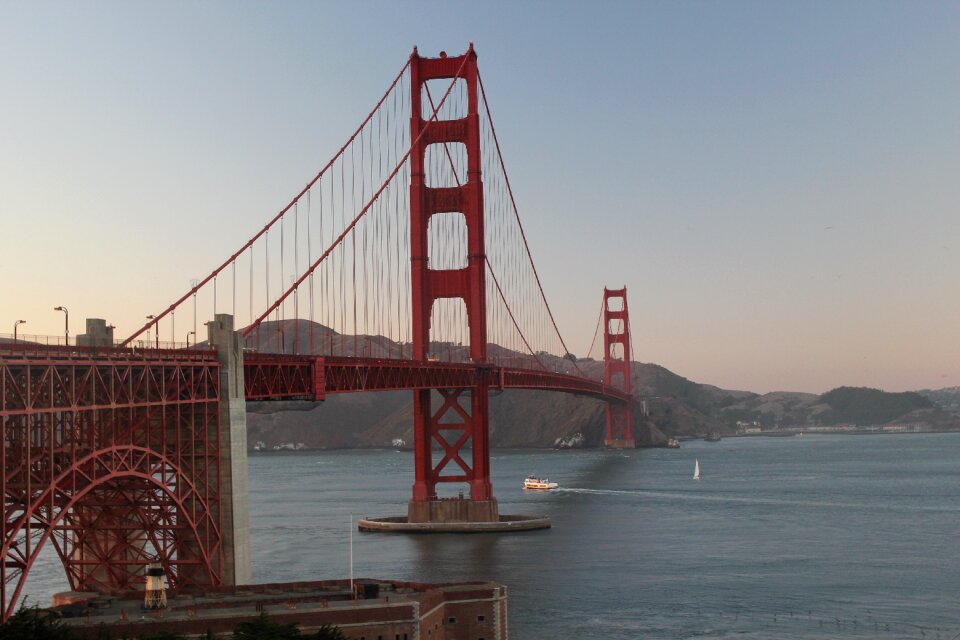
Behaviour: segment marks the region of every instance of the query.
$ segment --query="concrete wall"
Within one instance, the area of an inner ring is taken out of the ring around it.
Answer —
[[[225,585],[241,585],[251,583],[251,553],[249,537],[248,478],[246,422],[242,341],[241,336],[234,332],[234,318],[228,314],[217,314],[214,321],[207,323],[208,342],[217,352],[221,367],[220,437],[221,485],[221,522],[223,537],[224,560],[223,579]]]

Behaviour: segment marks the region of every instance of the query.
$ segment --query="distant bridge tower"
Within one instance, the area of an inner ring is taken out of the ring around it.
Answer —
[[[447,298],[464,300],[470,341],[470,359],[482,367],[487,363],[485,251],[478,94],[477,56],[471,44],[466,54],[457,57],[421,58],[415,49],[411,57],[411,184],[410,188],[413,360],[426,361],[429,347],[431,313],[435,300]],[[478,383],[470,388],[426,389],[414,390],[415,450],[415,480],[407,514],[409,522],[498,521],[499,513],[492,491],[489,466],[488,377],[480,374]],[[467,232],[467,265],[461,269],[431,270],[429,263],[428,228],[432,216],[443,213],[461,213]],[[422,115],[422,92],[426,81],[459,77],[466,83],[468,106],[465,118],[434,122],[428,129]],[[467,159],[467,181],[460,186],[443,188],[426,185],[424,168],[427,149],[430,145],[454,143],[465,144]],[[469,486],[469,500],[438,500],[437,485],[441,483],[461,483]],[[433,393],[439,392],[440,407],[432,407]],[[460,455],[470,450],[468,460]]]
[[[604,383],[624,390],[629,397],[631,390],[629,313],[628,312],[626,287],[619,289],[604,289],[603,310],[604,336]],[[617,402],[608,400],[606,410],[606,428],[604,442],[605,446],[613,448],[635,448],[635,442],[632,432],[632,402]]]

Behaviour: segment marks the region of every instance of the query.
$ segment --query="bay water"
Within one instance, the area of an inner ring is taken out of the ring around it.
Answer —
[[[352,529],[354,576],[432,582],[495,580],[508,586],[510,636],[516,640],[581,639],[776,638],[917,638],[949,640],[960,639],[960,434],[863,435],[729,438],[718,442],[686,441],[679,450],[567,451],[497,450],[492,455],[493,482],[502,514],[547,514],[554,524],[551,530],[510,534],[412,535],[356,532],[351,519],[404,514],[413,479],[413,453],[379,450],[255,454],[249,459],[253,572],[256,583],[342,578],[348,576]],[[43,604],[67,585],[55,555],[47,552],[28,579],[30,602]],[[562,486],[554,492],[524,492],[520,486],[528,474],[545,475]],[[692,480],[695,460],[699,460],[703,479]]]

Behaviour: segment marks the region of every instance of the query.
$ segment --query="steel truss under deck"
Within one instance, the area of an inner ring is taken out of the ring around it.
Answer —
[[[467,363],[452,363],[391,359],[282,355],[246,353],[244,361],[246,396],[250,400],[298,400],[321,401],[327,394],[372,391],[471,388],[484,376],[491,389],[535,389],[559,391],[591,396],[615,402],[628,402],[630,396],[621,389],[593,380],[553,372]]]
[[[213,351],[110,349],[50,347],[25,343],[0,346],[0,452],[4,506],[0,583],[4,619],[10,615],[23,590],[24,581],[44,544],[51,540],[65,568],[72,590],[126,590],[142,583],[144,567],[151,561],[161,561],[173,586],[218,585],[222,580],[219,411],[221,367]],[[244,357],[246,399],[322,401],[327,394],[393,390],[437,390],[453,399],[482,380],[492,389],[542,389],[588,395],[614,403],[630,402],[624,391],[595,381],[558,373],[466,363],[246,353]],[[455,462],[459,451],[455,445],[446,455]]]
[[[69,349],[5,344],[0,349],[0,407],[3,509],[0,585],[3,619],[11,614],[23,590],[25,579],[45,542],[52,541],[73,590],[130,589],[142,584],[145,564],[160,560],[173,586],[221,584],[222,554],[220,520],[219,364],[212,352]]]

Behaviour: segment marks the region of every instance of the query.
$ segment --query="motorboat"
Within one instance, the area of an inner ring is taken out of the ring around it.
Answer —
[[[525,479],[523,488],[526,490],[551,490],[559,488],[558,483],[549,481],[549,478],[540,478],[534,475],[530,475]]]

